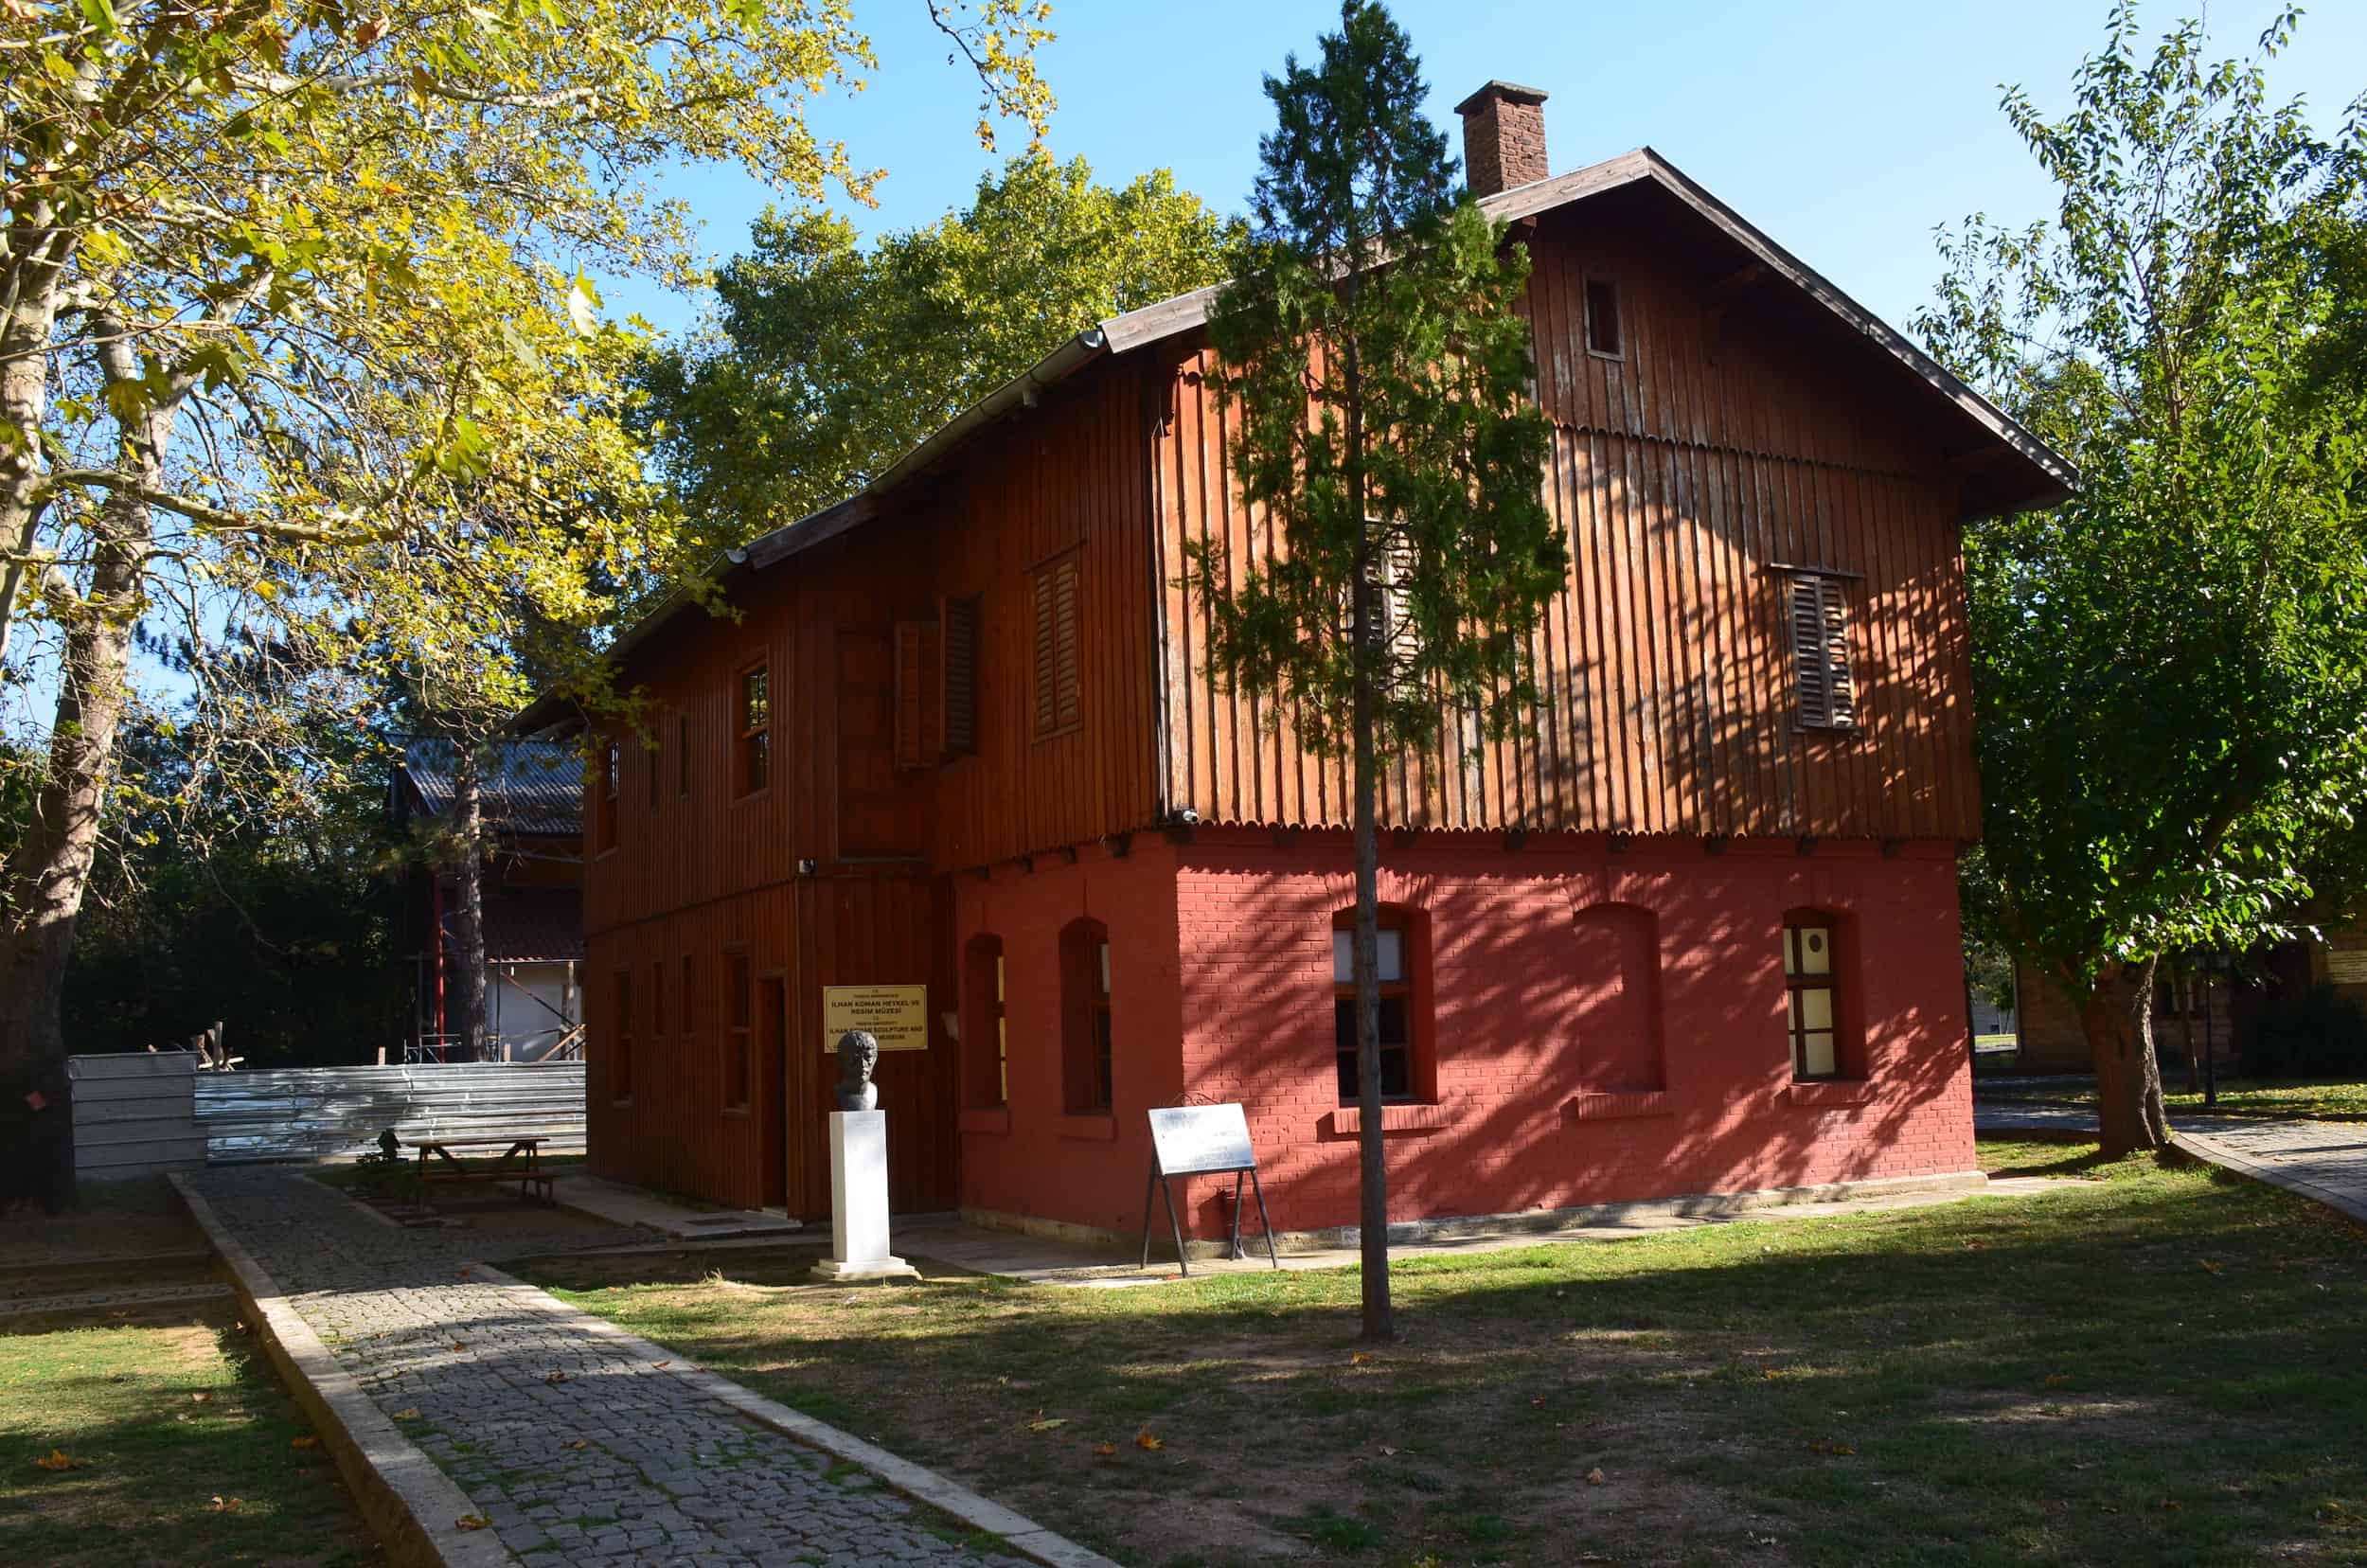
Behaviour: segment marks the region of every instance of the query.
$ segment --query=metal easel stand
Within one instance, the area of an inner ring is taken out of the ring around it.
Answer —
[[[1189,1273],[1186,1252],[1171,1186],[1155,1152],[1147,1177],[1140,1266],[1147,1268],[1149,1261],[1154,1187],[1165,1201],[1181,1273],[1188,1278]],[[1213,1170],[1191,1171],[1185,1174],[1234,1174],[1236,1178],[1229,1253],[1234,1260],[1243,1257],[1240,1236],[1242,1178],[1245,1174],[1252,1185],[1272,1266],[1279,1270],[1278,1256],[1257,1169],[1254,1164]]]

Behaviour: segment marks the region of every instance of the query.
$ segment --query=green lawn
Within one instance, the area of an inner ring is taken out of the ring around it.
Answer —
[[[1824,1221],[1735,1223],[1637,1239],[1410,1260],[1395,1270],[1405,1339],[1366,1358],[1355,1345],[1355,1272],[1233,1275],[1130,1291],[1082,1291],[945,1276],[917,1286],[851,1288],[806,1283],[810,1251],[550,1261],[529,1272],[571,1299],[785,1401],[938,1468],[1128,1563],[1207,1568],[1292,1545],[1321,1560],[1398,1568],[1597,1561],[1857,1563],[2323,1563],[2367,1561],[2367,1238],[2321,1208],[2194,1167],[2099,1162],[2091,1147],[1996,1142],[1983,1147],[1995,1168],[2069,1178],[2050,1192]]]
[[[119,1565],[321,1565],[375,1562],[383,1559],[350,1506],[328,1456],[309,1439],[308,1429],[225,1302],[204,1309],[137,1310],[104,1319],[107,1326],[0,1326],[0,1559],[12,1564],[116,1568]],[[61,1452],[65,1468],[46,1469],[39,1462]]]
[[[2179,1113],[2254,1115],[2332,1120],[2367,1120],[2367,1083],[2342,1080],[2278,1080],[2223,1078],[2218,1084],[2216,1106],[2205,1107],[2202,1094],[2185,1092],[2182,1068],[2173,1068],[2164,1075],[2164,1101],[2174,1123]],[[2085,1079],[2072,1079],[2063,1084],[1983,1088],[1983,1096],[2057,1104],[2092,1105],[2093,1089]]]

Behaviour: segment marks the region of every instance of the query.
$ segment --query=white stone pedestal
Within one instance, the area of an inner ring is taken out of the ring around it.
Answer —
[[[837,1280],[918,1277],[917,1271],[890,1252],[885,1112],[875,1110],[829,1114],[829,1132],[832,1196],[832,1255],[815,1268],[815,1277]]]

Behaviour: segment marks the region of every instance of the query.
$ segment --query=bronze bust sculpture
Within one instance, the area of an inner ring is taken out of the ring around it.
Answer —
[[[876,1038],[867,1031],[850,1030],[841,1036],[836,1045],[840,1068],[840,1078],[836,1088],[836,1096],[841,1111],[855,1112],[875,1110],[878,1104],[878,1089],[871,1079],[879,1059],[880,1048]]]

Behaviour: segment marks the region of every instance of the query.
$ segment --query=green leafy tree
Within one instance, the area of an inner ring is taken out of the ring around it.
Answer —
[[[584,437],[582,384],[606,348],[590,274],[692,277],[687,213],[656,187],[684,160],[736,164],[809,201],[834,189],[864,197],[872,178],[805,121],[813,95],[860,81],[873,56],[845,0],[770,7],[672,0],[498,0],[460,7],[395,0],[374,10],[293,0],[14,0],[0,14],[0,653],[54,697],[32,816],[0,870],[0,1116],[65,1098],[59,1000],[112,786],[117,731],[134,702],[133,632],[155,618],[178,624],[200,648],[300,601],[370,605],[398,579],[380,566],[390,541],[444,561],[447,585],[477,604],[475,561],[492,559],[495,578],[574,581],[650,571],[670,549],[663,527],[632,512],[586,514],[580,487],[542,484],[551,452]],[[988,104],[1040,125],[1048,103],[1031,60],[1043,32],[1039,0],[927,0],[930,14],[977,67]],[[432,655],[444,602],[404,604],[416,619],[391,633]],[[627,478],[637,458],[605,435],[578,455]],[[41,1121],[51,1171],[70,1156],[62,1115]],[[507,521],[499,530],[452,527],[453,518],[489,508]]]
[[[309,741],[312,756],[352,753],[338,783],[282,797],[275,811],[258,811],[225,774],[205,762],[230,739],[152,715],[126,723],[109,827],[85,901],[62,1004],[66,1028],[81,1052],[171,1048],[219,1020],[228,1023],[227,1044],[251,1067],[353,1062],[403,1015],[407,987],[397,946],[398,887],[383,874],[392,842],[384,807],[387,778],[376,746],[357,747],[343,725],[324,721]]]
[[[1458,186],[1445,138],[1420,114],[1426,89],[1408,39],[1380,5],[1349,0],[1311,67],[1292,58],[1265,85],[1278,122],[1262,142],[1250,247],[1209,318],[1219,366],[1212,383],[1241,411],[1231,459],[1245,502],[1265,508],[1283,541],[1272,561],[1228,561],[1213,547],[1193,550],[1187,581],[1210,611],[1209,669],[1227,686],[1288,702],[1297,733],[1317,748],[1353,757],[1356,909],[1352,942],[1357,1023],[1364,1336],[1392,1338],[1378,1023],[1378,793],[1383,758],[1438,747],[1448,712],[1471,713],[1495,736],[1530,720],[1537,701],[1530,637],[1567,573],[1566,544],[1541,499],[1550,429],[1526,394],[1535,370],[1521,299],[1528,258]]]
[[[1024,154],[980,183],[969,208],[865,248],[843,218],[811,210],[768,211],[754,224],[753,248],[720,270],[718,323],[706,342],[654,356],[644,377],[651,395],[646,421],[686,511],[721,533],[693,543],[702,551],[737,543],[834,502],[1088,323],[1216,281],[1238,231],[1159,169],[1115,188],[1096,183],[1087,162]]]
[[[1939,352],[2078,463],[2083,483],[2058,508],[1984,523],[1967,537],[1985,818],[1982,880],[1967,899],[2076,1004],[2096,1071],[2107,1151],[2160,1147],[2167,1136],[2148,1006],[2156,960],[2177,950],[2239,949],[2284,934],[2309,889],[2304,868],[2367,797],[2367,435],[2355,367],[2327,345],[2358,338],[2357,245],[2367,167],[2367,98],[2355,101],[2338,136],[2314,134],[2301,104],[2270,102],[2265,67],[2291,40],[2297,13],[2278,17],[2249,62],[2211,62],[2200,26],[2183,23],[2144,51],[2133,7],[2114,10],[2105,48],[2077,70],[2072,112],[2050,120],[2017,88],[2005,96],[2006,115],[2058,192],[2056,220],[2009,231],[1977,219],[1942,241],[1949,271],[1921,327]]]

